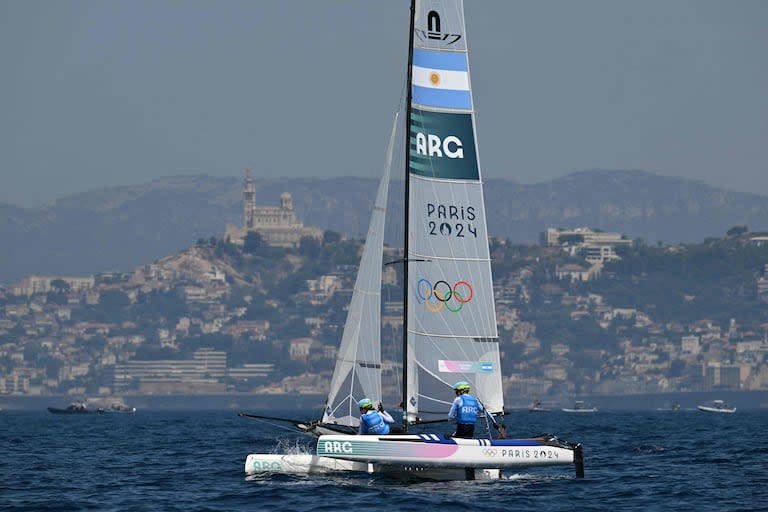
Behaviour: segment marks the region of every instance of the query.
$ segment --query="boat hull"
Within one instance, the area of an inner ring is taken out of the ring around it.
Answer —
[[[410,465],[399,465],[377,464],[304,454],[251,454],[246,457],[245,468],[246,475],[253,476],[277,474],[310,475],[317,474],[354,473],[377,474],[400,479],[441,480],[463,480],[470,479],[485,480],[498,479],[501,475],[500,471],[495,469],[479,469],[468,473],[466,468],[445,468],[425,467]]]
[[[333,472],[355,471],[368,472],[369,467],[367,463],[323,457],[310,454],[248,454],[245,463],[245,473],[250,475],[275,473],[280,474],[319,474]]]
[[[701,405],[697,407],[700,411],[704,412],[719,413],[735,413],[736,409],[734,408],[722,408],[706,406]]]
[[[57,414],[67,414],[76,415],[89,414],[93,414],[96,412],[91,410],[79,408],[60,408],[48,407],[47,409],[50,413]]]
[[[317,445],[317,456],[376,464],[415,466],[423,468],[456,468],[502,469],[574,464],[576,460],[576,448],[553,437],[524,439],[471,439],[449,438],[441,434],[420,434],[414,435],[366,436],[342,435],[324,435],[319,437]]]

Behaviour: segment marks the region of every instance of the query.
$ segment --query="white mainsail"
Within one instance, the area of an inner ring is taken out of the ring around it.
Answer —
[[[417,0],[414,21],[411,103],[409,111],[408,216],[408,248],[406,394],[408,420],[429,418],[430,414],[444,416],[453,397],[451,389],[455,381],[466,380],[472,387],[472,392],[493,413],[503,412],[499,349],[482,183],[478,156],[462,0]]]
[[[356,427],[359,422],[358,400],[366,397],[375,400],[381,400],[381,291],[384,233],[389,182],[398,118],[396,114],[388,148],[384,171],[378,189],[344,329],[322,422]]]

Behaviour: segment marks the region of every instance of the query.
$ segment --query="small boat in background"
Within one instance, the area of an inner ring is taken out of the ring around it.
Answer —
[[[597,408],[593,406],[587,404],[583,401],[576,401],[572,408],[563,408],[562,411],[567,412],[582,413],[586,413],[597,412]]]
[[[88,408],[85,403],[81,402],[75,402],[64,408],[47,407],[48,411],[54,414],[92,414],[98,411],[96,411]]]
[[[549,412],[549,409],[545,408],[539,400],[535,400],[532,404],[528,410],[530,411],[528,412]]]
[[[137,408],[131,407],[121,403],[112,403],[109,407],[99,408],[97,412],[102,413],[135,413]]]
[[[74,402],[64,408],[47,407],[48,411],[54,414],[88,414],[129,413],[135,413],[137,408],[128,406],[123,401],[114,401],[110,405],[106,405],[98,400],[92,400]]]
[[[704,404],[697,406],[698,410],[705,412],[724,413],[734,413],[736,410],[736,408],[731,406],[722,400],[714,400],[708,404]]]
[[[657,408],[658,411],[677,411],[681,410],[681,406],[679,402],[676,401],[664,407]]]

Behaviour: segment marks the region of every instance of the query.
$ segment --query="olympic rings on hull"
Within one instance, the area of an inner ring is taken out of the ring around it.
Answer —
[[[474,293],[471,284],[463,280],[455,282],[452,287],[446,280],[439,280],[434,283],[422,277],[417,283],[417,295],[420,303],[423,303],[428,310],[434,313],[438,313],[444,308],[451,312],[455,313],[460,311],[464,305],[472,301]]]

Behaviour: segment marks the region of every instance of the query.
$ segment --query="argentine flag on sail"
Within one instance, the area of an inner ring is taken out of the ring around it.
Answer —
[[[460,53],[426,50],[414,47],[412,75],[412,102],[421,105],[441,108],[470,110],[472,106],[469,84],[469,77],[466,53]]]

